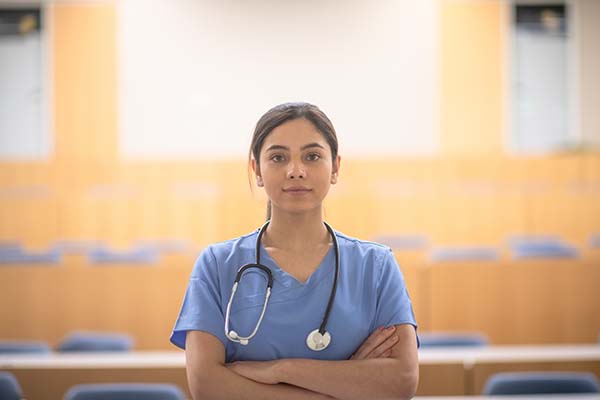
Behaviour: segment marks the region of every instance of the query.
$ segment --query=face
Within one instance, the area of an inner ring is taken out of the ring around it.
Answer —
[[[340,160],[339,156],[332,161],[331,148],[322,134],[307,119],[299,118],[285,123],[276,128],[265,138],[260,154],[260,161],[257,166],[256,160],[252,160],[252,166],[255,172],[258,186],[264,187],[271,202],[273,211],[278,210],[294,213],[300,213],[315,210],[320,210],[331,185],[336,183]]]

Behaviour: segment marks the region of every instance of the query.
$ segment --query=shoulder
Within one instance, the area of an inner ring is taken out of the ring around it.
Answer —
[[[382,244],[370,241],[360,239],[352,237],[340,232],[335,231],[339,246],[341,250],[353,251],[367,253],[372,253],[376,255],[384,255],[389,254],[392,252],[391,248]]]
[[[336,231],[336,237],[338,241],[338,245],[341,253],[346,257],[351,257],[355,259],[361,259],[373,264],[384,264],[386,259],[393,258],[393,253],[390,247],[374,242],[360,239],[349,236],[340,232]]]
[[[194,275],[198,274],[202,270],[219,268],[219,266],[227,264],[237,265],[239,261],[253,255],[256,247],[257,230],[245,235],[224,241],[208,245],[200,254],[196,260],[194,268]]]
[[[256,247],[256,242],[258,231],[253,231],[253,232],[243,235],[239,237],[216,243],[209,245],[203,252],[211,252],[216,258],[220,258],[225,257],[232,253],[239,251],[254,251]]]

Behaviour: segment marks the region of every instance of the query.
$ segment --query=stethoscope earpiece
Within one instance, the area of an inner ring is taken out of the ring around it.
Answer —
[[[239,269],[236,275],[227,307],[225,317],[225,334],[228,340],[245,345],[255,336],[262,321],[267,307],[273,284],[273,276],[271,270],[260,263],[260,245],[262,236],[270,221],[267,221],[261,228],[259,232],[256,244],[256,263],[246,264]],[[250,268],[257,268],[265,272],[268,278],[267,289],[264,303],[261,314],[253,332],[248,337],[243,337],[233,330],[229,330],[229,319],[231,306],[238,286],[242,278],[243,273]],[[335,254],[335,274],[331,292],[322,322],[320,327],[310,332],[306,339],[306,343],[309,348],[314,351],[320,351],[326,349],[329,345],[331,341],[331,335],[325,330],[335,296],[337,287],[337,281],[339,274],[339,250],[337,240],[334,231],[328,224],[324,222],[325,225],[332,238]]]

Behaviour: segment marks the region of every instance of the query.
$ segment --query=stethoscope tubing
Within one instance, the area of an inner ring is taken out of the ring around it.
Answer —
[[[271,220],[268,220],[260,229],[256,243],[255,255],[256,263],[250,263],[243,266],[237,271],[229,300],[227,305],[225,319],[225,335],[231,341],[245,345],[255,336],[263,320],[267,307],[273,284],[273,275],[271,270],[260,263],[260,246],[262,237]],[[236,292],[243,275],[249,268],[259,268],[266,274],[268,279],[265,300],[259,319],[252,333],[248,336],[240,336],[237,332],[229,330],[229,319],[231,307]],[[334,280],[323,319],[318,329],[318,333],[323,336],[327,333],[326,328],[336,295],[340,265],[339,249],[337,239],[335,233],[329,224],[323,221],[333,241],[335,257],[335,269]],[[324,349],[329,343],[328,341],[325,346],[311,349],[317,351]],[[315,333],[311,331],[309,338]]]

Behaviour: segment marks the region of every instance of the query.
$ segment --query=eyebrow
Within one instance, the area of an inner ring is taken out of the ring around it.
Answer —
[[[270,145],[266,150],[266,151],[277,150],[289,150],[289,147],[280,145]],[[318,147],[319,148],[324,149],[326,148],[322,145],[316,142],[312,143],[310,143],[305,145],[301,147],[301,150],[304,150],[308,148]]]

